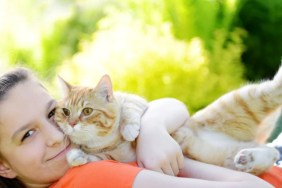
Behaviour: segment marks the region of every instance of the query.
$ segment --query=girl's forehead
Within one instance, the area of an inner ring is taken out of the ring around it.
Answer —
[[[48,93],[38,82],[28,80],[18,84],[8,92],[4,98],[0,102],[0,119],[1,125],[5,124],[16,125],[19,123],[21,124],[41,116],[45,113],[46,109],[46,105],[52,98]],[[1,131],[1,126],[0,128]]]
[[[34,101],[33,104],[36,102],[40,102],[46,100],[47,100],[52,97],[48,94],[48,93],[46,89],[38,82],[33,80],[26,80],[16,85],[7,93],[5,99],[1,102],[8,103],[13,103],[21,101],[24,102],[28,103]],[[1,103],[0,106],[1,108]]]

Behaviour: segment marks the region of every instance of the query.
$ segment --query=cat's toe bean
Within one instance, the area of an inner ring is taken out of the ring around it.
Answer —
[[[253,158],[251,154],[249,153],[243,153],[236,158],[236,163],[239,164],[245,165],[246,164],[254,160],[253,159]]]
[[[252,170],[253,166],[254,158],[252,154],[253,153],[247,150],[243,150],[241,151],[235,156],[234,161],[236,168],[241,171],[248,172]]]
[[[243,156],[238,157],[237,162],[236,160],[237,164],[242,164],[243,165],[247,163],[248,161],[246,156],[242,155]]]

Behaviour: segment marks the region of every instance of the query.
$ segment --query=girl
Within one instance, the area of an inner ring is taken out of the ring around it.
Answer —
[[[4,178],[2,187],[20,187],[35,188],[40,187],[45,188],[50,187],[54,188],[63,187],[81,187],[85,188],[90,187],[132,187],[136,188],[165,187],[231,187],[272,187],[271,185],[252,175],[234,171],[215,166],[205,164],[188,159],[184,159],[178,146],[170,137],[168,133],[177,127],[182,125],[189,116],[183,104],[173,99],[164,99],[151,103],[149,108],[142,118],[142,129],[138,141],[138,163],[142,166],[161,172],[172,175],[178,174],[187,178],[182,178],[168,175],[124,164],[108,161],[95,162],[75,168],[69,169],[66,159],[66,154],[72,147],[76,147],[66,138],[56,125],[53,118],[56,101],[50,96],[46,90],[31,74],[27,69],[16,69],[7,73],[0,78],[0,176]]]

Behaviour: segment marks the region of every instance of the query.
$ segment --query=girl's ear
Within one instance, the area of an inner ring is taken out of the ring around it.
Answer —
[[[60,97],[64,98],[67,97],[69,93],[71,90],[72,86],[67,82],[60,76],[58,74],[57,78],[58,76],[58,82],[62,92],[62,96]]]
[[[110,102],[113,100],[113,96],[112,83],[110,77],[108,75],[104,75],[100,80],[95,89],[96,93],[101,97],[106,99],[109,103]]]
[[[0,176],[7,178],[10,178],[11,179],[16,177],[16,173],[12,170],[8,164],[8,163],[1,161],[0,162]]]

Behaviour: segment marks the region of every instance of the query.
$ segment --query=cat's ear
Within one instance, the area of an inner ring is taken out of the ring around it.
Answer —
[[[57,78],[58,76],[58,82],[62,92],[62,96],[63,98],[67,97],[69,93],[71,90],[72,86],[67,82],[60,76],[58,74]]]
[[[107,100],[109,102],[111,102],[113,98],[112,82],[111,81],[110,77],[108,75],[104,75],[100,80],[95,89],[96,93]]]

